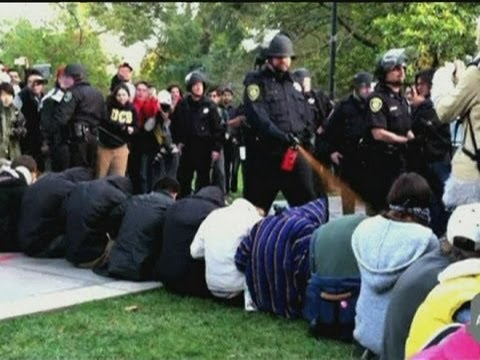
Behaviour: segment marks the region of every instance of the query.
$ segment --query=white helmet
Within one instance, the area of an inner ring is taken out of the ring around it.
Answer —
[[[474,204],[462,205],[457,207],[452,214],[448,222],[447,231],[447,239],[451,244],[464,250],[472,251],[476,251],[480,250],[480,203],[472,203]]]
[[[172,105],[172,101],[171,94],[166,90],[162,90],[158,93],[157,98],[159,103],[162,104],[170,106]]]

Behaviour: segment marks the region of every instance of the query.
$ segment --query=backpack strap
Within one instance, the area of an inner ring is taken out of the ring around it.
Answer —
[[[464,139],[464,144],[462,147],[462,152],[468,156],[471,160],[476,161],[478,170],[480,171],[480,153],[479,153],[477,144],[474,132],[472,123],[470,118],[467,113],[467,125],[470,131],[470,134],[474,151],[473,153],[465,147],[465,141]]]

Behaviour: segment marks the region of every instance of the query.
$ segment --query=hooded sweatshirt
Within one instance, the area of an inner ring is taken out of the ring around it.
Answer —
[[[121,147],[129,141],[130,137],[128,131],[128,127],[132,128],[132,131],[136,129],[138,123],[136,110],[133,104],[129,102],[123,105],[118,102],[115,98],[110,98],[107,103],[107,118],[102,120],[99,127],[99,133],[98,135],[100,144],[109,149]]]
[[[190,247],[191,254],[193,258],[205,258],[206,266],[206,280],[208,288],[213,295],[223,298],[231,298],[239,294],[244,290],[245,284],[245,278],[244,274],[238,271],[235,265],[234,257],[238,246],[242,239],[261,218],[257,210],[253,204],[244,199],[237,199],[228,207],[215,210],[203,221]]]
[[[438,249],[439,245],[438,240],[431,229],[418,224],[394,221],[379,215],[362,222],[352,235],[352,248],[360,270],[362,280],[360,293],[356,308],[354,337],[361,345],[380,355],[383,337],[385,317],[388,305],[390,301],[393,287],[400,276],[411,264],[425,254]]]
[[[200,226],[207,216],[214,210],[224,206],[223,194],[220,188],[213,186],[203,188],[194,195],[179,200],[168,209],[165,216],[165,223],[163,229],[163,241],[161,253],[156,265],[156,275],[166,288],[177,293],[203,297],[210,296],[205,279],[205,261],[193,259],[190,254],[190,246]]]

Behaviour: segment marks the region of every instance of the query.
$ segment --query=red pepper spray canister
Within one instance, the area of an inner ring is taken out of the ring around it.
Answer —
[[[293,147],[289,147],[285,153],[281,164],[281,169],[284,171],[289,172],[293,171],[297,158],[298,154],[298,150],[297,149]]]

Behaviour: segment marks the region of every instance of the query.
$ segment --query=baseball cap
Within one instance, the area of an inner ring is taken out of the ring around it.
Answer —
[[[462,205],[457,207],[452,214],[448,222],[447,229],[447,238],[450,244],[460,249],[467,251],[480,251],[480,203],[474,203],[472,204]]]
[[[158,93],[157,97],[160,104],[163,104],[171,106],[172,102],[171,98],[171,94],[166,90],[162,90]]]

